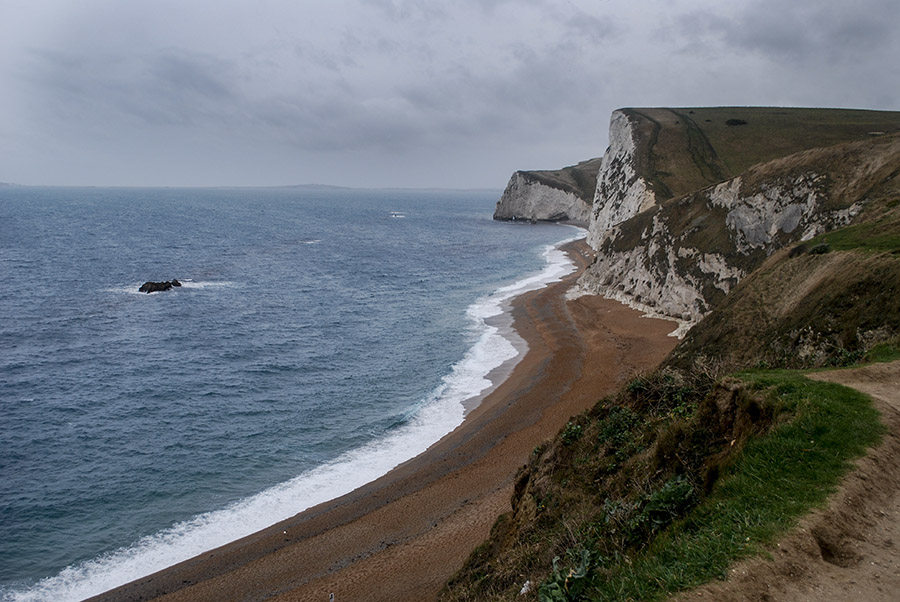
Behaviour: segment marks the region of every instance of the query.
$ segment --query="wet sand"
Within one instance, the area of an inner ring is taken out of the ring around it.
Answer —
[[[590,250],[582,240],[565,247],[579,269],[562,281],[513,300],[514,328],[528,344],[528,352],[509,377],[467,416],[463,424],[424,453],[377,480],[345,496],[310,509],[261,532],[91,599],[112,601],[139,600],[214,602],[237,600],[326,601],[333,592],[335,602],[356,600],[404,602],[434,599],[443,585],[487,536],[497,516],[509,510],[514,476],[536,445],[555,435],[571,416],[587,408],[636,373],[656,367],[677,341],[667,335],[677,324],[649,318],[619,303],[590,295],[567,302],[564,294],[590,260]]]

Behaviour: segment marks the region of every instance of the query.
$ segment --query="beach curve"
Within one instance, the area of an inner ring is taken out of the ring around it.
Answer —
[[[591,252],[583,240],[567,244],[566,251],[579,268],[561,281],[514,299],[512,310],[515,330],[528,344],[528,351],[509,377],[468,414],[463,424],[424,453],[350,494],[317,506],[262,531],[91,599],[100,601],[143,600],[327,600],[333,592],[336,600],[420,600],[434,598],[447,579],[460,567],[473,548],[486,538],[498,515],[508,510],[514,475],[534,446],[556,433],[570,416],[588,407],[636,372],[653,368],[677,342],[666,335],[674,328],[674,323],[641,317],[640,313],[611,300],[588,296],[566,302],[565,293],[591,259]]]

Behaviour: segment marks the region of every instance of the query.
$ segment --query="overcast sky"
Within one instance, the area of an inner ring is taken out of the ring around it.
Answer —
[[[266,185],[317,183],[367,187],[503,187],[516,169],[553,169],[604,153],[610,113],[618,107],[745,105],[824,106],[900,110],[900,3],[896,0],[455,0],[451,1],[393,0],[0,0],[0,181],[28,184],[117,185]]]

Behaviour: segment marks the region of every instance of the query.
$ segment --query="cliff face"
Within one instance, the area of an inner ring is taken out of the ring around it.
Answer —
[[[867,207],[872,190],[892,179],[900,168],[900,134],[874,137],[863,133],[864,140],[798,152],[759,163],[740,173],[715,180],[733,170],[729,166],[778,153],[762,142],[742,154],[719,155],[683,110],[617,110],[611,119],[609,148],[601,161],[587,242],[598,252],[594,265],[582,276],[578,293],[592,293],[615,299],[653,315],[680,320],[679,336],[710,312],[741,280],[778,249],[849,224]],[[663,168],[681,163],[678,178]],[[668,131],[664,119],[671,120]],[[900,116],[893,114],[899,127]]]
[[[597,172],[600,165],[600,159],[592,159],[560,170],[544,171],[519,171],[514,173],[495,209],[494,220],[518,220],[555,221],[568,220],[587,224],[590,218]]]
[[[527,172],[520,171],[513,174],[494,212],[494,220],[512,220],[521,219],[526,220],[549,221],[571,220],[587,222],[590,214],[590,205],[574,193],[550,186],[537,180]]]
[[[584,273],[575,294],[588,293],[611,297],[653,315],[677,319],[681,322],[680,335],[710,312],[741,280],[778,249],[852,223],[871,202],[871,190],[894,176],[900,167],[897,148],[900,137],[900,113],[855,110],[719,107],[687,109],[648,108],[616,110],[610,119],[609,146],[603,157],[556,171],[515,172],[497,207],[494,219],[567,220],[587,222],[587,240],[597,255],[594,265]]]
[[[612,227],[655,205],[657,200],[647,181],[641,173],[639,146],[647,141],[638,134],[638,125],[634,117],[623,111],[614,111],[611,119],[609,137],[610,145],[603,157],[598,175],[592,213],[588,231],[588,242],[595,249],[603,237]]]
[[[849,224],[865,208],[873,190],[891,180],[900,168],[900,135],[869,142],[861,142],[801,153],[754,167],[741,176],[651,208],[607,230],[595,247],[598,258],[580,281],[581,290],[613,298],[652,314],[675,318],[683,322],[682,332],[708,314],[742,279],[778,249]]]

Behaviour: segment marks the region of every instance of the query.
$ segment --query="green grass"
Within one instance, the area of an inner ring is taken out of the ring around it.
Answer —
[[[876,363],[900,360],[900,339],[895,341],[882,343],[876,345],[866,353],[863,359],[863,363]]]
[[[879,440],[883,429],[869,397],[848,388],[810,380],[793,371],[758,371],[740,374],[751,389],[764,391],[783,414],[793,416],[764,435],[751,440],[702,503],[637,555],[599,563],[599,573],[589,600],[652,600],[724,576],[730,563],[757,552],[795,525],[799,517],[822,504],[851,466],[851,462]]]
[[[442,601],[535,600],[546,602],[653,600],[723,577],[735,561],[761,552],[796,525],[802,516],[823,505],[857,458],[880,439],[884,428],[869,397],[849,388],[807,379],[801,371],[761,370],[742,372],[716,383],[666,369],[638,377],[587,412],[571,419],[555,440],[536,449],[527,467],[517,476],[512,512],[495,523],[490,540],[479,548],[441,594]],[[874,347],[868,360],[900,357],[900,345],[895,342]],[[527,579],[532,592],[524,599],[519,593]]]
[[[811,248],[818,244],[827,244],[830,249],[836,251],[859,250],[868,252],[900,254],[900,219],[894,218],[887,218],[872,222],[868,222],[839,229],[817,236],[807,243]]]

